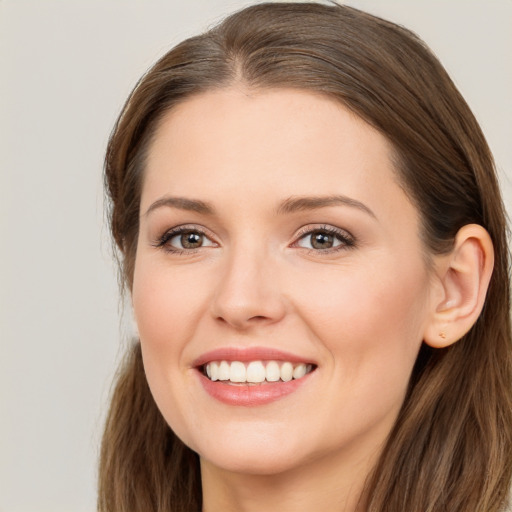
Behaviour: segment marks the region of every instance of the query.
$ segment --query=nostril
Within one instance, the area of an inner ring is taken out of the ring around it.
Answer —
[[[239,329],[246,329],[256,325],[261,324],[272,321],[272,319],[266,316],[262,315],[255,315],[244,318],[238,318],[233,316],[229,317],[217,316],[216,320],[223,324],[228,324],[233,326]]]
[[[249,283],[247,285],[239,284],[235,287],[233,282],[225,281],[223,285],[222,289],[216,294],[211,303],[211,314],[219,323],[231,325],[238,329],[244,329],[265,323],[272,323],[281,320],[285,313],[285,308],[279,290],[267,290],[257,289],[253,284]]]

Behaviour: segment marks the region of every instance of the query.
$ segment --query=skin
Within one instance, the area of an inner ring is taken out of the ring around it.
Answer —
[[[381,449],[401,407],[412,368],[431,317],[434,293],[439,295],[439,284],[426,265],[419,229],[418,212],[397,182],[388,142],[379,132],[332,100],[309,92],[285,89],[258,91],[232,87],[192,97],[164,116],[150,146],[142,190],[140,227],[132,295],[148,382],[160,411],[177,435],[200,455],[205,511],[302,510],[354,510],[365,479]],[[317,368],[297,391],[272,403],[251,407],[230,406],[212,398],[203,388],[194,361],[208,350],[237,346],[279,348],[314,362]],[[202,248],[179,250],[179,235],[161,245],[162,236],[171,229],[181,225],[206,233]],[[313,249],[308,232],[328,226],[349,237],[348,245],[342,238],[333,249]],[[299,197],[330,197],[342,195],[351,201],[289,211],[281,205]],[[213,212],[187,210],[181,204],[160,204],[168,196],[207,202]]]

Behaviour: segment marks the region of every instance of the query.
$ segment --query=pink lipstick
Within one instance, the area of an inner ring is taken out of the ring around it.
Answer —
[[[230,347],[216,350],[204,354],[194,361],[193,366],[197,369],[201,384],[207,393],[214,398],[229,405],[246,406],[263,405],[277,400],[294,392],[308,381],[316,366],[314,362],[293,354],[268,348],[257,347],[245,348],[234,348]]]

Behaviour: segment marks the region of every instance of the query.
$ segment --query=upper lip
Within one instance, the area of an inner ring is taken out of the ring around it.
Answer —
[[[288,352],[268,347],[224,347],[206,352],[193,361],[192,366],[199,367],[207,363],[214,361],[235,361],[246,362],[260,360],[265,360],[288,361],[292,363],[300,363],[315,364],[315,362],[307,358]]]

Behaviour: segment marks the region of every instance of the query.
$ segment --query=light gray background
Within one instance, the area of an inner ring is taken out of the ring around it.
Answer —
[[[230,0],[142,1],[0,0],[0,344],[0,512],[53,512],[94,511],[95,503],[96,458],[110,384],[121,345],[130,329],[129,319],[120,320],[115,276],[102,210],[102,160],[108,135],[122,103],[141,73],[174,43],[201,30],[225,14],[249,2]],[[508,206],[512,204],[512,0],[362,0],[346,2],[401,23],[419,33],[440,57],[479,119],[495,154]]]

